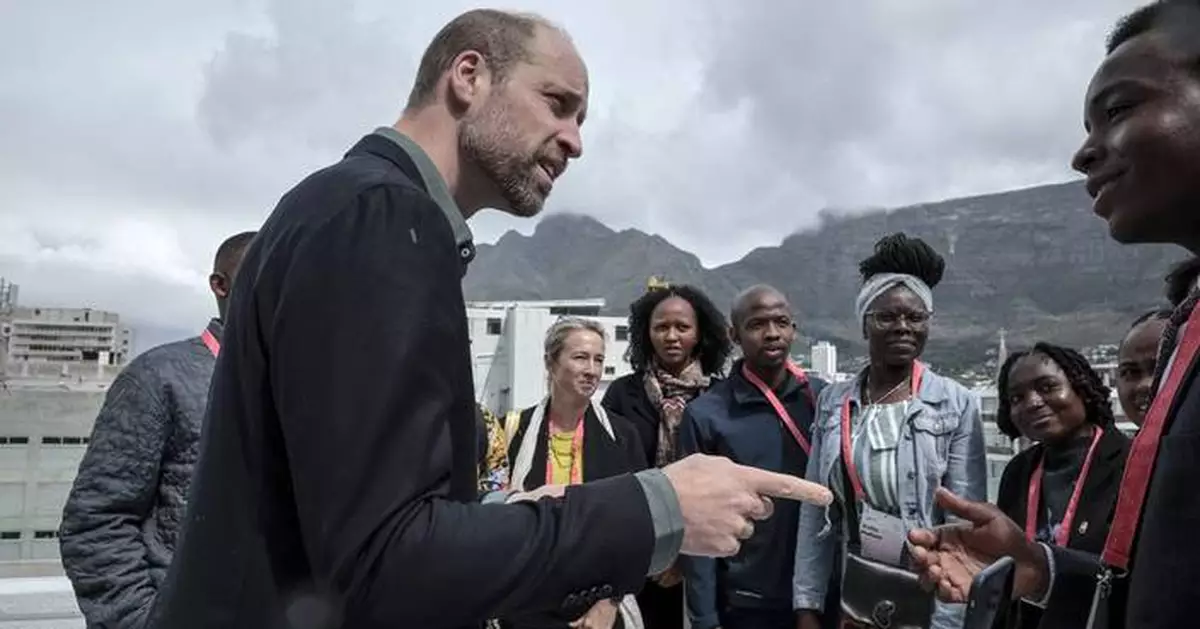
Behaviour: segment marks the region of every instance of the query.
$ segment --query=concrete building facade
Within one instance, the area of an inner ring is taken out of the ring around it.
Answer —
[[[612,381],[633,371],[624,357],[629,341],[627,318],[599,315],[605,304],[603,299],[574,300],[471,302],[467,307],[471,345],[471,353],[477,401],[498,414],[535,405],[547,392],[547,382],[543,356],[545,332],[562,316],[578,316],[593,320],[604,326],[606,333],[606,361],[596,399],[600,399]]]

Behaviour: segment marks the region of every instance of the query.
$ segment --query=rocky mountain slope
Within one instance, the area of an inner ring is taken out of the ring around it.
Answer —
[[[1156,246],[1121,246],[1109,239],[1104,223],[1093,216],[1081,183],[1072,182],[849,216],[826,214],[818,227],[786,237],[779,246],[758,248],[734,263],[706,270],[695,255],[673,246],[663,238],[633,230],[617,232],[586,216],[558,215],[542,220],[532,237],[509,232],[494,245],[481,246],[464,284],[468,299],[531,299],[604,297],[612,314],[625,314],[629,302],[642,292],[649,275],[666,276],[671,282],[699,284],[724,308],[740,288],[759,282],[774,284],[792,297],[805,336],[833,341],[850,354],[862,352],[861,336],[851,311],[858,285],[857,265],[881,235],[901,230],[924,238],[948,258],[945,279],[935,292],[936,318],[927,358],[945,366],[981,363],[1001,328],[1008,330],[1010,347],[1041,338],[1078,346],[1117,342],[1129,321],[1139,312],[1162,301],[1162,278],[1170,265],[1185,255],[1180,249]]]

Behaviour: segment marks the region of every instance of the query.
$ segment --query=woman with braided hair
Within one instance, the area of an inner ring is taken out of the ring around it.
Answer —
[[[1116,427],[1108,389],[1086,359],[1073,349],[1038,342],[1031,350],[1014,353],[1006,361],[999,372],[997,426],[1006,436],[1027,438],[1035,444],[1014,457],[1004,469],[996,505],[1025,530],[1027,539],[1098,554],[1103,548],[1130,442]],[[1035,629],[1041,620],[1041,608],[1019,601],[998,615],[994,627],[1009,629]]]
[[[837,498],[837,508],[829,509],[829,530],[824,509],[801,507],[792,599],[801,629],[817,628],[838,549],[844,553],[841,593],[843,627],[918,626],[951,629],[962,625],[963,606],[935,604],[909,571],[905,537],[907,530],[943,524],[946,516],[933,502],[934,490],[941,486],[980,501],[986,498],[986,456],[978,398],[961,384],[934,372],[919,360],[931,329],[933,290],[943,277],[946,261],[923,240],[900,233],[883,237],[859,267],[863,282],[854,306],[855,321],[868,345],[869,365],[851,381],[828,385],[819,395],[806,479],[829,486]]]

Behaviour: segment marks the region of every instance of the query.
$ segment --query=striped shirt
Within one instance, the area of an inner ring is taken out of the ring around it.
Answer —
[[[899,516],[900,510],[897,456],[902,427],[906,419],[910,401],[906,400],[897,403],[867,405],[859,410],[852,418],[852,457],[864,490],[866,503],[876,510]],[[833,473],[838,481],[830,483],[838,492],[843,501],[850,492],[840,480],[842,476],[841,465],[834,467]]]

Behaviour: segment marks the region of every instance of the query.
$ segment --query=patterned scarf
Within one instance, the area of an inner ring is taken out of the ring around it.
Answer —
[[[677,441],[678,431],[684,409],[689,402],[707,389],[710,383],[710,377],[702,373],[700,361],[693,361],[676,377],[653,363],[645,373],[644,380],[646,392],[651,403],[659,412],[658,443],[656,455],[656,467],[663,467],[677,459]]]
[[[1187,321],[1200,299],[1200,288],[1193,288],[1189,295],[1180,305],[1176,307],[1169,319],[1160,341],[1152,390],[1157,392],[1165,373],[1166,369],[1176,348],[1179,330]]]

